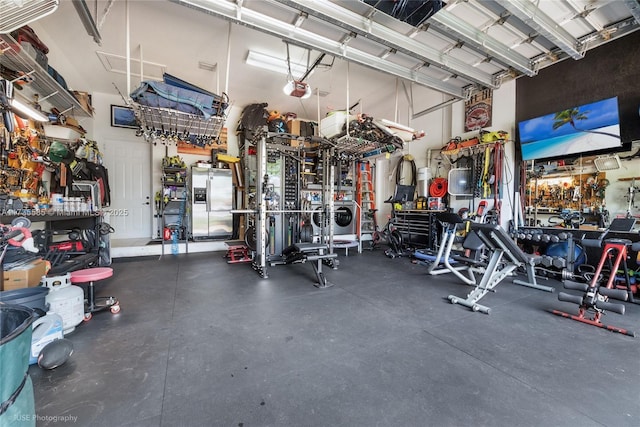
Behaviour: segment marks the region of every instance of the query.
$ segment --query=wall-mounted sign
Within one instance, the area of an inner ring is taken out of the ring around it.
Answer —
[[[491,126],[492,122],[492,89],[485,89],[472,95],[469,100],[465,101],[465,132],[476,130]]]

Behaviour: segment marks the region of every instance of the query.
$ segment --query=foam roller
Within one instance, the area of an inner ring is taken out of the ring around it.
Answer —
[[[578,305],[582,305],[582,297],[577,295],[570,294],[562,292],[558,292],[558,300],[566,302],[570,302],[574,303]]]
[[[586,292],[589,286],[588,284],[584,283],[575,282],[573,281],[567,280],[563,282],[563,285],[565,289],[576,290],[584,292]]]
[[[622,301],[627,301],[628,297],[628,293],[626,290],[618,289],[611,289],[603,287],[598,288],[598,293],[607,297]]]
[[[598,309],[611,311],[622,315],[625,313],[625,306],[622,304],[608,302],[602,301],[596,301],[595,306]]]

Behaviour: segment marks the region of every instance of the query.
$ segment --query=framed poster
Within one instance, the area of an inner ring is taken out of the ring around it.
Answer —
[[[128,107],[115,105],[111,105],[111,126],[116,127],[136,129],[139,127],[136,119],[135,114],[133,109]]]
[[[491,126],[492,122],[492,89],[485,89],[472,95],[469,100],[465,101],[465,132],[476,130]]]

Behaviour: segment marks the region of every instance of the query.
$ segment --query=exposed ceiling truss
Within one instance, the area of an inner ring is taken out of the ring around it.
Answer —
[[[369,67],[459,99],[465,99],[475,91],[486,88],[497,89],[505,79],[536,75],[539,69],[565,59],[579,60],[591,49],[637,30],[640,26],[640,5],[637,0],[561,0],[555,1],[523,0],[448,0],[443,8],[418,26],[412,26],[396,19],[361,1],[347,0],[169,0],[220,18],[267,33],[290,43]]]

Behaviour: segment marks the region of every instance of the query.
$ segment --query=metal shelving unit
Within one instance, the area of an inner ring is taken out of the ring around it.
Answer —
[[[0,34],[0,65],[1,65],[13,71],[24,73],[24,77],[30,83],[22,85],[24,90],[14,92],[32,102],[34,95],[38,95],[38,102],[42,103],[46,103],[56,108],[63,114],[68,116],[83,117],[92,117],[92,113],[84,109],[82,105],[73,94],[63,87],[39,64],[21,48],[19,43],[8,34]]]
[[[188,216],[186,212],[187,205],[189,202],[189,175],[186,167],[177,167],[163,166],[162,189],[163,193],[161,215],[162,231],[166,227],[172,228],[172,239],[168,242],[172,245],[185,242],[185,252],[188,253],[189,228],[188,221]],[[162,243],[162,255],[165,255],[165,239],[161,235]],[[168,189],[171,194],[166,202],[164,198],[164,194]]]
[[[130,105],[133,109],[140,125],[137,135],[142,136],[148,141],[153,142],[157,139],[164,140],[181,140],[196,145],[204,145],[217,142],[225,122],[227,116],[213,116],[208,119],[202,116],[194,114],[186,113],[173,109],[144,106],[133,102]]]
[[[335,148],[338,153],[348,156],[354,159],[360,159],[364,157],[370,157],[388,152],[392,152],[400,148],[390,143],[384,143],[376,142],[350,136],[343,136],[335,141]]]

